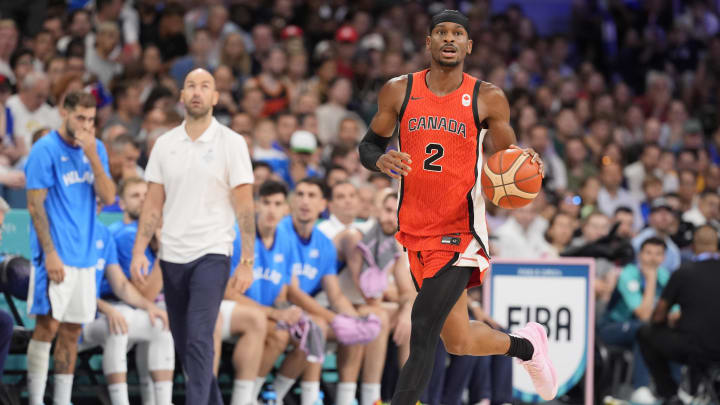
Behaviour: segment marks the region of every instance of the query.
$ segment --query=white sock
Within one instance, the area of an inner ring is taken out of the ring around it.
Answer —
[[[320,384],[318,380],[313,382],[301,382],[301,405],[314,405],[319,397]]]
[[[154,383],[150,375],[148,374],[146,375],[139,375],[139,389],[142,401],[142,405],[156,405],[155,396],[154,391],[155,393]]]
[[[354,399],[356,394],[357,384],[353,382],[340,382],[337,387],[336,405],[351,405]]]
[[[115,383],[108,385],[109,394],[112,405],[129,405],[129,399],[128,394],[127,383]]]
[[[154,389],[154,396],[156,405],[172,405],[172,401],[173,381],[158,381],[153,383]]]
[[[360,405],[373,405],[377,400],[381,399],[381,383],[361,383],[361,401]]]
[[[251,380],[238,380],[234,380],[232,395],[231,400],[231,405],[247,405],[251,403],[252,394],[255,385],[255,381]]]
[[[291,389],[295,382],[295,380],[284,376],[280,374],[278,374],[273,383],[273,386],[276,393],[277,399],[276,398],[277,403],[281,403],[289,390]]]
[[[54,374],[54,386],[53,405],[69,405],[71,400],[73,380],[73,374]]]
[[[29,398],[29,405],[39,405],[43,404],[43,399],[46,387],[48,369],[49,367],[49,359],[51,347],[51,343],[31,339],[28,345],[27,354],[27,371]]]
[[[252,399],[257,400],[258,397],[261,390],[266,379],[266,377],[257,377],[255,380],[255,384],[253,392],[253,396]]]

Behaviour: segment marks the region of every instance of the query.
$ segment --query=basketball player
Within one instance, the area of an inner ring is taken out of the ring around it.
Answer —
[[[173,341],[168,328],[167,314],[149,299],[141,294],[128,279],[129,272],[125,273],[119,264],[116,244],[110,229],[97,222],[95,235],[96,241],[95,246],[102,253],[97,264],[96,272],[98,295],[98,312],[103,314],[83,327],[81,350],[85,350],[99,345],[103,347],[103,369],[108,385],[109,394],[112,405],[129,405],[127,385],[127,353],[132,346],[141,342],[149,347],[150,358],[146,361],[156,380],[151,399],[143,400],[143,404],[170,405],[172,397],[172,378],[175,362]]]
[[[398,241],[407,249],[411,271],[418,293],[412,309],[411,354],[401,372],[392,403],[398,405],[415,405],[428,382],[433,368],[435,346],[440,336],[451,354],[477,356],[503,354],[518,358],[528,372],[539,395],[546,400],[554,399],[558,386],[554,368],[549,359],[546,331],[540,324],[531,323],[511,336],[479,322],[469,322],[465,289],[481,284],[485,270],[489,267],[488,242],[483,199],[478,174],[482,167],[482,141],[487,130],[497,151],[514,146],[515,134],[509,123],[509,104],[501,89],[463,73],[463,60],[472,50],[472,41],[468,36],[468,18],[454,10],[446,10],[433,16],[425,44],[431,55],[430,69],[392,79],[382,87],[378,99],[378,110],[359,148],[362,163],[366,168],[400,178]],[[385,151],[398,121],[400,151]],[[525,153],[542,166],[539,156],[530,148]]]
[[[108,227],[113,235],[117,249],[118,262],[127,279],[131,279],[130,267],[132,258],[132,251],[136,237],[138,225],[138,221],[148,188],[148,184],[140,178],[132,177],[124,180],[120,183],[118,193],[120,197],[119,204],[123,211],[123,220]],[[164,343],[161,350],[157,350],[156,342],[151,356],[150,342],[141,340],[135,345],[136,366],[139,380],[139,388],[143,405],[162,405],[165,398],[172,395],[172,379],[174,367],[174,362],[166,369],[156,362],[157,355],[170,349],[174,358],[174,345],[170,336],[169,343]],[[158,237],[153,237],[145,252],[145,256],[150,264],[148,269],[150,273],[144,284],[136,280],[130,282],[145,298],[155,303],[162,309],[166,308],[164,299],[160,293],[163,285],[159,262],[157,258],[158,246]],[[128,329],[140,327],[134,324],[136,320],[144,321],[142,317],[127,317]],[[165,333],[160,339],[166,339],[169,333]]]
[[[287,189],[284,184],[270,179],[260,186],[257,208],[257,233],[255,245],[255,263],[253,269],[254,281],[244,295],[228,287],[220,308],[222,340],[236,343],[232,359],[235,370],[235,377],[230,405],[247,405],[256,399],[266,376],[271,370],[280,354],[286,349],[290,337],[288,331],[277,328],[277,322],[284,322],[291,325],[296,323],[303,312],[297,307],[279,308],[279,304],[287,302],[287,287],[291,279],[291,257],[294,253],[288,233],[277,232],[277,225],[287,212]],[[232,264],[240,260],[240,250],[237,246],[231,259]],[[235,243],[239,245],[240,239],[236,238]]]
[[[96,289],[95,268],[98,256],[94,238],[96,198],[105,204],[113,204],[115,196],[115,186],[110,177],[106,150],[101,142],[96,142],[94,125],[96,110],[96,99],[87,92],[71,92],[65,97],[61,110],[63,121],[61,127],[42,138],[32,148],[26,164],[28,210],[32,218],[31,236],[32,268],[28,298],[29,314],[37,316],[35,329],[27,350],[29,404],[36,405],[43,403],[49,363],[49,354],[52,340],[57,336],[54,355],[54,404],[70,404],[78,340],[82,331],[82,324],[94,320],[96,311]]]

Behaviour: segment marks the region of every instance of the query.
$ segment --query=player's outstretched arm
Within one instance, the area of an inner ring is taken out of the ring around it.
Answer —
[[[151,325],[156,317],[163,322],[166,329],[169,327],[169,323],[166,312],[157,308],[153,302],[145,298],[126,277],[119,265],[108,265],[105,270],[105,275],[109,283],[114,294],[124,302],[134,307],[146,310],[150,314]]]
[[[394,178],[407,174],[411,170],[407,164],[411,164],[410,155],[396,151],[385,153],[397,122],[407,86],[407,79],[404,75],[388,81],[381,90],[378,97],[378,111],[373,118],[366,134],[359,146],[360,159],[364,167],[372,171],[382,172]]]
[[[507,99],[502,89],[489,83],[483,83],[480,88],[478,99],[478,108],[482,108],[486,109],[485,114],[491,141],[495,152],[505,149],[520,149],[526,154],[532,157],[532,161],[539,163],[540,172],[544,177],[544,165],[538,153],[530,148],[521,148],[517,146],[517,140],[516,135],[510,123],[510,107]],[[483,111],[479,111],[480,116],[483,116]]]

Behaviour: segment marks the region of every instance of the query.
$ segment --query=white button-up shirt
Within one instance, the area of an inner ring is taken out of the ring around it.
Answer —
[[[185,130],[185,122],[159,137],[153,149],[148,162],[145,176],[147,181],[162,184],[165,192],[161,238],[160,259],[175,263],[187,263],[210,253],[232,255],[232,245],[235,235],[233,228],[236,219],[231,200],[231,190],[240,185],[253,183],[254,179],[248,149],[244,138],[227,127],[220,124],[213,118],[211,124],[200,137],[193,142]]]

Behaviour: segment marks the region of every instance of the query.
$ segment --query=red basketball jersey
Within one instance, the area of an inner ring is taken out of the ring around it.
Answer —
[[[398,215],[399,227],[397,238],[406,248],[417,251],[437,249],[458,251],[462,252],[472,239],[476,239],[487,255],[487,227],[485,221],[485,209],[479,175],[482,169],[482,143],[486,130],[479,119],[476,102],[481,82],[468,74],[463,74],[463,80],[459,88],[441,98],[428,89],[426,82],[427,70],[409,74],[405,99],[399,115],[399,147],[401,151],[409,154],[412,161],[410,173],[402,178],[400,186]]]

